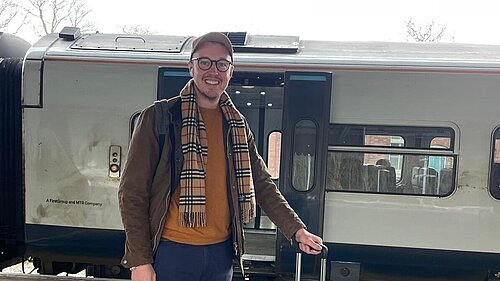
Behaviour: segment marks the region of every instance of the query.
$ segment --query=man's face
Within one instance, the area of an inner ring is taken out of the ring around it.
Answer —
[[[224,72],[217,69],[215,61],[208,70],[204,70],[199,67],[198,60],[190,60],[189,65],[188,65],[196,86],[201,93],[198,94],[198,102],[208,102],[211,104],[218,103],[220,97],[227,87],[232,76],[234,67],[231,63],[228,70]],[[212,42],[206,42],[198,48],[196,52],[193,54],[193,58],[207,58],[213,61],[224,59],[231,62],[231,57],[229,52],[223,45]]]

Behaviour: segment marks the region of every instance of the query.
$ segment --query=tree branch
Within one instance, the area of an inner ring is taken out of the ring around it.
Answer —
[[[27,0],[30,6],[26,8],[26,11],[29,15],[31,23],[35,29],[35,33],[44,35],[56,32],[63,25],[69,25],[79,27],[93,28],[94,27],[93,23],[87,20],[90,14],[91,10],[87,8],[82,0]],[[39,21],[40,26],[36,24]]]
[[[441,41],[444,35],[446,30],[446,26],[436,27],[434,21],[432,21],[424,26],[418,26],[418,28],[411,17],[406,23],[405,21],[407,32],[407,36],[416,42],[437,42]]]

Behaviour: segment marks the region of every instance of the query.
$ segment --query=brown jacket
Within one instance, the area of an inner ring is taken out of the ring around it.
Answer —
[[[132,137],[129,148],[128,155],[119,189],[119,202],[122,220],[126,233],[125,252],[121,264],[127,268],[140,265],[153,263],[155,253],[159,244],[173,186],[177,184],[183,160],[180,135],[181,125],[180,100],[175,98],[169,101],[169,112],[174,134],[174,148],[167,133],[160,157],[159,136],[155,126],[155,107],[152,105],[142,111]],[[253,134],[247,125],[248,140],[253,180],[256,194],[256,201],[284,235],[289,239],[298,230],[306,226],[290,207],[273,182],[262,159],[257,151]],[[228,184],[229,202],[231,209],[232,238],[236,256],[241,263],[241,257],[244,253],[244,239],[242,222],[238,203],[238,199],[228,126],[224,123],[224,131],[228,172]],[[175,161],[175,171],[172,171],[171,162]]]

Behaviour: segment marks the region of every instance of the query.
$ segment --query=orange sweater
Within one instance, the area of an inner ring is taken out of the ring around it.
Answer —
[[[177,187],[172,197],[168,210],[163,232],[162,237],[175,242],[193,245],[206,245],[218,243],[227,240],[230,236],[230,217],[227,190],[226,173],[226,157],[223,136],[223,116],[220,108],[212,109],[199,108],[205,123],[208,146],[208,153],[205,184],[206,188],[206,204],[207,226],[194,228],[183,227],[179,225],[179,207],[180,187]]]

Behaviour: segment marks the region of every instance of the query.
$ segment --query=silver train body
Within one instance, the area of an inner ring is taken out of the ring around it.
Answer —
[[[294,36],[261,36],[230,32],[235,48],[235,73],[228,92],[252,126],[261,153],[267,162],[280,189],[311,230],[321,235],[330,248],[328,279],[371,280],[484,280],[493,279],[500,267],[500,156],[496,149],[500,142],[500,46],[358,42],[303,41]],[[147,35],[86,34],[72,38],[70,34],[54,34],[45,37],[31,47],[22,61],[22,187],[25,202],[16,212],[24,211],[23,255],[34,257],[41,271],[49,274],[91,267],[96,276],[123,276],[127,273],[117,266],[123,247],[123,229],[118,208],[117,190],[130,139],[138,113],[156,100],[175,95],[189,78],[186,65],[191,52],[192,37]],[[253,223],[247,226],[247,263],[252,265],[247,272],[260,277],[258,264],[274,264],[273,279],[293,272],[293,249],[262,211]],[[305,275],[315,276],[319,268],[316,257],[304,257]]]

